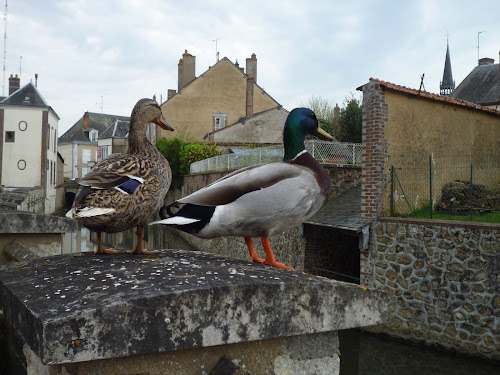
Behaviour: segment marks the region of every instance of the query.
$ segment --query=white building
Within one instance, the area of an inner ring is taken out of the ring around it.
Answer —
[[[45,199],[42,212],[47,214],[55,212],[56,207],[56,196],[57,142],[57,137],[59,117],[56,113],[47,103],[34,84],[31,82],[20,88],[20,79],[11,75],[9,82],[9,96],[0,101],[0,184],[3,190],[12,190],[16,188],[28,188],[39,187],[44,190]]]

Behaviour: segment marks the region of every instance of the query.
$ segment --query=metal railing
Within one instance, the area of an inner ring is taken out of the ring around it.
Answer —
[[[246,151],[221,155],[196,162],[190,165],[190,174],[210,171],[233,170],[252,165],[282,161],[283,157],[283,145],[251,149]],[[326,164],[355,165],[361,165],[361,144],[334,142],[330,142],[315,140],[308,140],[305,142],[306,150],[321,163]]]

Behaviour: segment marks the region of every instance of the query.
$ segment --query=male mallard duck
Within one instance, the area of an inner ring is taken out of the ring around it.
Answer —
[[[80,187],[74,201],[72,208],[65,216],[75,219],[88,229],[97,232],[97,248],[96,253],[119,253],[119,251],[103,248],[101,237],[101,232],[111,233],[124,231],[136,226],[138,238],[136,246],[132,253],[137,254],[149,254],[158,252],[142,249],[142,241],[143,229],[149,217],[160,207],[169,188],[171,181],[171,170],[168,162],[146,137],[146,131],[148,124],[152,122],[167,130],[174,130],[172,126],[166,121],[157,102],[150,99],[140,99],[134,107],[131,114],[128,141],[128,152],[123,155],[106,158],[95,165],[93,169],[85,176],[75,181]]]
[[[283,134],[284,138],[284,157],[283,162],[252,166],[238,170],[224,177],[192,194],[164,207],[159,211],[162,219],[151,224],[165,224],[202,238],[212,238],[226,236],[243,236],[253,261],[281,268],[292,269],[276,261],[269,243],[269,236],[299,225],[305,220],[310,217],[321,207],[331,190],[331,182],[326,170],[305,150],[304,139],[309,133],[327,140],[334,140],[331,136],[319,128],[317,118],[312,110],[305,108],[295,108],[289,115],[285,123]],[[251,237],[260,237],[266,254],[266,260],[259,258],[253,246]],[[171,207],[181,208],[172,214]]]

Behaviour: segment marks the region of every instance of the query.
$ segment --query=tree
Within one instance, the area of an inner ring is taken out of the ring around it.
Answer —
[[[339,121],[340,125],[340,135],[339,139],[341,142],[360,143],[362,142],[362,106],[360,100],[355,98],[353,95],[349,98],[346,98],[345,103],[345,107],[340,109],[340,117]]]
[[[156,147],[169,162],[172,173],[172,188],[180,189],[184,182],[184,176],[190,173],[190,165],[194,162],[222,154],[215,144],[201,143],[197,142],[189,143],[179,138],[170,138],[172,139],[161,138],[156,143]]]
[[[335,137],[335,133],[333,124],[335,123],[335,108],[328,100],[321,97],[317,97],[313,95],[308,101],[307,104],[301,106],[311,109],[316,115],[320,124],[321,128],[330,134]]]

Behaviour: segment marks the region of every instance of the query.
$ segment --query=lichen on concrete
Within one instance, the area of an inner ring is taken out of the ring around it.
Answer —
[[[82,254],[78,256],[64,255],[38,259],[25,263],[12,264],[4,267],[0,273],[0,307],[9,321],[31,349],[46,364],[59,364],[214,346],[300,335],[305,335],[376,324],[384,321],[387,304],[384,293],[297,272],[282,270],[258,264],[200,253],[176,250],[163,250],[161,254],[149,256]]]

